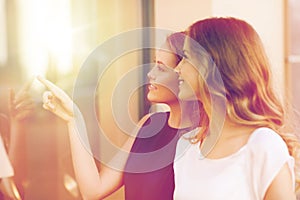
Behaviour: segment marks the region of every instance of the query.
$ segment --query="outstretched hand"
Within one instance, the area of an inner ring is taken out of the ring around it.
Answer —
[[[21,121],[29,117],[33,114],[35,106],[34,102],[30,96],[29,94],[29,90],[31,86],[32,82],[32,80],[31,80],[25,84],[18,92],[16,95],[15,92],[12,88],[10,91],[9,100],[9,113],[12,120]]]
[[[44,92],[43,97],[43,108],[50,111],[64,120],[68,122],[72,119],[74,118],[74,114],[73,109],[74,103],[71,99],[64,91],[54,84],[40,76],[36,78],[49,90]]]

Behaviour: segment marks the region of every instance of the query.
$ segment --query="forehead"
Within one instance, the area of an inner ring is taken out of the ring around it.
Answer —
[[[186,36],[184,43],[183,50],[187,53],[193,57],[191,58],[196,58],[200,59],[204,57],[210,57],[209,53],[196,41],[193,38]]]
[[[177,65],[177,58],[175,54],[175,53],[168,49],[164,48],[160,49],[159,48],[156,52],[156,60],[159,61],[160,61],[166,64],[166,65],[170,65],[170,67],[173,67],[173,65]]]

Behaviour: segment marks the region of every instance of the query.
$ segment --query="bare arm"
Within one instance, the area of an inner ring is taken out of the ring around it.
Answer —
[[[292,181],[292,177],[287,163],[281,169],[272,182],[267,191],[265,195],[264,200],[285,200],[287,199],[292,200],[296,200],[295,192],[293,190]]]
[[[101,199],[111,194],[118,189],[123,185],[123,172],[113,169],[108,166],[103,165],[101,168],[99,173],[87,139],[87,135],[86,130],[83,119],[77,112],[76,116],[76,120],[71,120],[68,124],[69,136],[70,140],[73,165],[75,173],[79,186],[81,192],[84,199]],[[119,162],[123,162],[123,167],[125,164],[127,159],[122,156],[122,160],[118,159]],[[132,143],[130,139],[127,143],[131,147]]]
[[[45,94],[43,100],[43,107],[47,110],[49,110],[66,121],[68,125],[69,134],[72,158],[75,175],[81,192],[84,199],[101,199],[111,194],[123,185],[123,171],[118,171],[113,169],[108,166],[102,166],[99,173],[88,143],[86,130],[84,120],[79,110],[70,98],[59,88],[52,83],[40,77],[38,78],[50,91]],[[115,157],[121,165],[125,166],[128,157],[118,154]],[[134,140],[131,136],[122,149],[125,151],[129,152]],[[147,117],[140,121],[142,123]]]
[[[96,164],[95,164],[93,155],[83,145],[81,140],[78,136],[78,130],[76,126],[75,122],[69,122],[68,125],[70,142],[72,157],[73,165],[77,181],[78,181],[79,187],[84,199],[99,199],[103,198],[107,196],[119,188],[122,184],[122,173],[114,170],[110,168],[101,169],[101,176],[98,175],[98,170]],[[107,177],[104,175],[109,174]]]
[[[9,99],[9,104],[10,126],[10,139],[8,151],[9,156],[13,166],[15,167],[22,166],[22,169],[16,169],[18,174],[24,174],[26,171],[21,172],[24,167],[23,163],[26,156],[24,153],[25,146],[26,136],[23,130],[26,125],[26,119],[30,118],[33,115],[35,106],[34,102],[30,96],[28,91],[31,86],[32,80],[28,81],[15,95],[14,89],[11,89]]]
[[[8,104],[9,110],[10,124],[9,122],[10,129],[8,133],[9,137],[8,147],[7,151],[11,162],[15,172],[15,176],[6,178],[3,181],[3,183],[9,196],[13,199],[21,199],[20,195],[23,194],[24,189],[22,183],[26,180],[27,172],[26,165],[23,164],[26,160],[26,151],[24,151],[26,148],[26,135],[23,127],[26,127],[27,119],[33,116],[35,106],[34,102],[29,94],[29,90],[31,86],[32,80],[31,80],[24,85],[15,95],[15,91],[11,88],[10,92]]]

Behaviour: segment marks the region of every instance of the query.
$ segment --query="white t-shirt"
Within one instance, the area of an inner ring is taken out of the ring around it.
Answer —
[[[294,159],[289,154],[286,144],[278,134],[269,128],[257,128],[251,135],[247,143],[238,151],[229,156],[219,159],[207,159],[202,156],[199,148],[199,144],[190,144],[188,140],[181,137],[176,149],[176,159],[174,163],[175,181],[175,186],[174,199],[179,200],[194,200],[198,199],[211,200],[260,200],[264,198],[266,191],[273,180],[285,163],[288,163],[293,179],[293,187],[295,182],[294,173]]]
[[[14,175],[13,169],[9,160],[6,152],[4,146],[1,136],[0,137],[0,178],[12,176]]]

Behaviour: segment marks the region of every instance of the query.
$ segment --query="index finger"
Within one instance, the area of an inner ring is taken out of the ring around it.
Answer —
[[[14,98],[17,99],[25,92],[26,92],[30,89],[33,82],[33,79],[31,79],[25,83],[17,93]]]
[[[10,108],[14,103],[15,97],[15,92],[11,87],[9,97],[9,104]]]
[[[48,89],[53,92],[54,89],[55,91],[56,86],[51,82],[40,76],[37,76],[37,80],[38,80]]]
[[[37,77],[37,78],[47,89],[51,91],[54,95],[62,100],[66,98],[67,97],[68,97],[62,89],[61,89],[51,82],[40,76]]]

